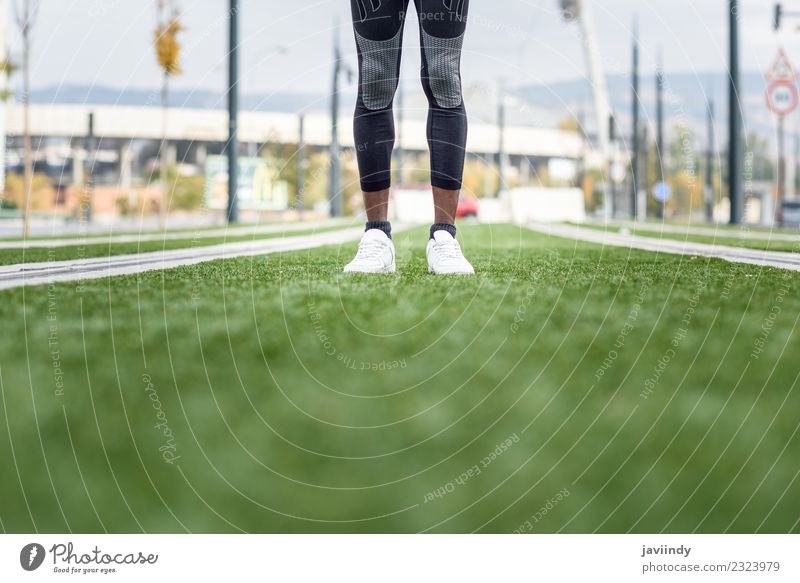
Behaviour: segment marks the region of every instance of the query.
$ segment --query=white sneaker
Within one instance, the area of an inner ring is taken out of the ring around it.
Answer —
[[[396,271],[395,250],[392,240],[381,229],[370,229],[365,232],[360,242],[356,256],[344,269],[344,273],[392,273]]]
[[[459,243],[449,232],[442,230],[438,230],[433,233],[433,238],[429,240],[426,251],[428,262],[428,269],[429,273],[445,275],[470,275],[474,274],[474,270],[472,266],[463,255]]]

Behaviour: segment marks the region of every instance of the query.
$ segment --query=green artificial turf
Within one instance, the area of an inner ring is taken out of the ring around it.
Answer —
[[[0,397],[0,527],[7,532],[59,531],[164,532],[513,532],[797,532],[800,513],[797,324],[800,313],[800,275],[788,271],[590,245],[506,227],[470,226],[459,231],[478,276],[446,278],[426,274],[424,229],[397,234],[398,275],[346,276],[339,273],[356,243],[301,252],[222,261],[114,279],[16,289],[0,293]]]
[[[296,237],[321,233],[342,229],[344,225],[336,225],[304,230],[241,235],[234,230],[231,234],[223,237],[200,237],[189,239],[169,239],[126,243],[88,242],[84,244],[53,247],[36,247],[25,249],[0,249],[0,265],[83,259],[190,248],[228,243],[287,237]]]

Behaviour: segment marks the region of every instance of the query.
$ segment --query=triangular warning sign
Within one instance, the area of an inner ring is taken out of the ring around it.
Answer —
[[[797,77],[797,76],[784,50],[781,48],[770,70],[766,75],[766,79],[771,82],[780,81],[794,81]]]

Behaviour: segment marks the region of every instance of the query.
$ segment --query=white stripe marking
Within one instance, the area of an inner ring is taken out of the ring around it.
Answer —
[[[767,251],[664,239],[657,239],[632,235],[623,235],[616,233],[561,224],[550,224],[535,223],[527,225],[529,229],[545,234],[599,244],[681,255],[694,255],[719,258],[730,262],[772,267],[800,271],[800,255],[794,253]]]

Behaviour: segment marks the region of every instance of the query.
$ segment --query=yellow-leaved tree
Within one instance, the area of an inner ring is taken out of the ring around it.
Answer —
[[[181,44],[178,40],[178,34],[184,29],[179,20],[180,14],[176,0],[158,0],[157,7],[157,24],[154,33],[154,46],[158,63],[163,73],[161,93],[162,117],[162,139],[160,155],[161,161],[159,175],[162,187],[162,191],[159,201],[159,222],[162,229],[166,228],[166,195],[168,187],[168,138],[167,133],[169,82],[172,77],[179,75],[182,71],[180,63]]]

